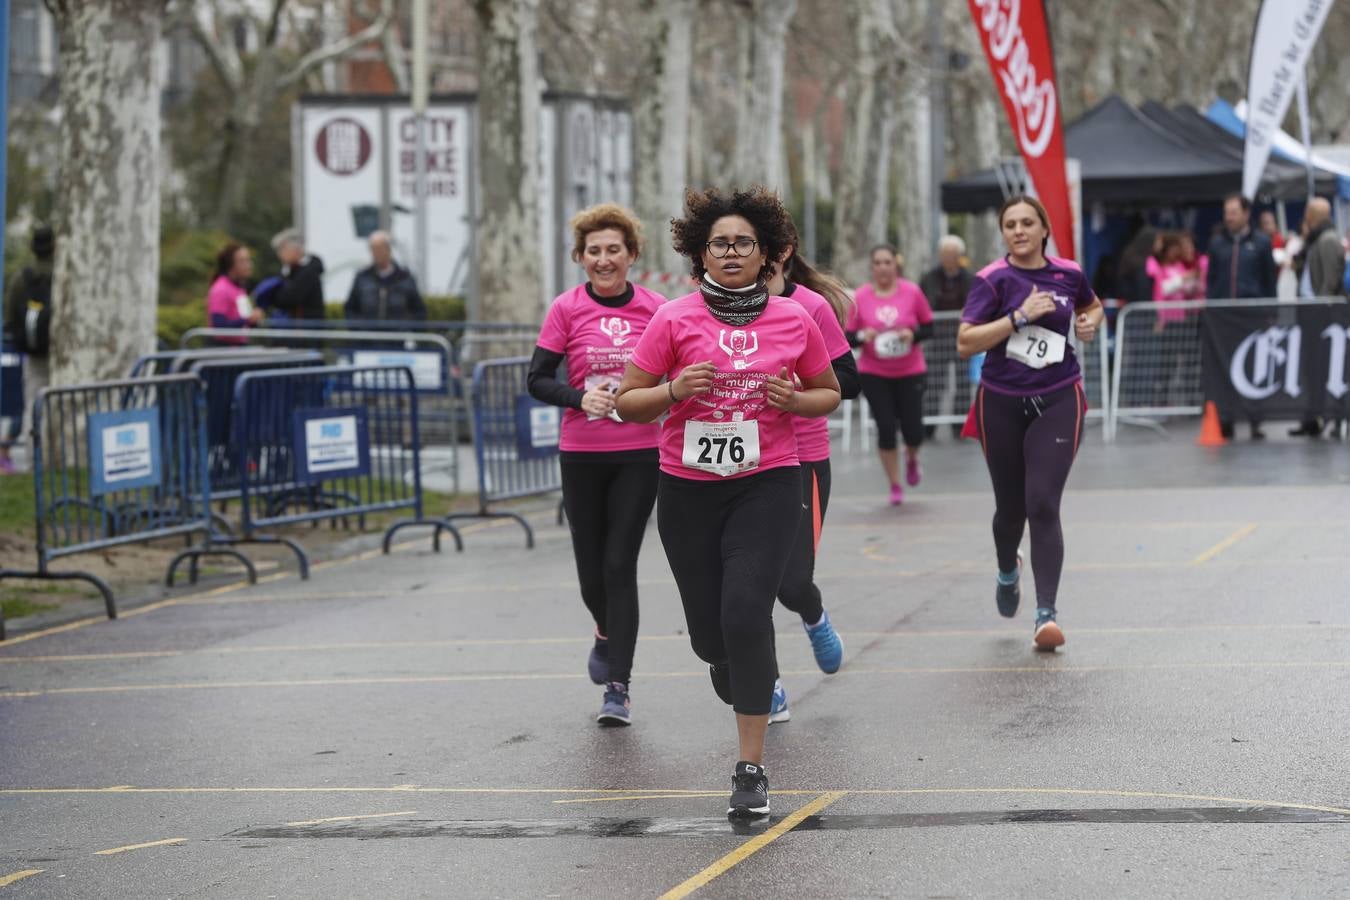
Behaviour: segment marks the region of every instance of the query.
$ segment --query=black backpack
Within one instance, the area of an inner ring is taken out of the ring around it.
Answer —
[[[13,338],[21,351],[31,355],[44,356],[48,354],[51,313],[51,275],[47,272],[40,272],[27,266],[20,274],[20,289],[14,300],[24,307],[18,331]]]

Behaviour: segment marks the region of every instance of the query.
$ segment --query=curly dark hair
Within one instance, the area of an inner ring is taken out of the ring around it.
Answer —
[[[753,228],[761,251],[766,255],[766,270],[792,245],[795,232],[790,215],[777,194],[761,185],[728,193],[716,188],[709,188],[702,191],[686,190],[683,217],[670,221],[675,252],[690,259],[692,275],[701,278],[705,272],[702,256],[714,223],[723,216],[738,215],[747,220]]]

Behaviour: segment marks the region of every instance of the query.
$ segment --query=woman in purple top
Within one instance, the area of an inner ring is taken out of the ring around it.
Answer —
[[[1050,230],[1046,209],[1034,198],[1016,195],[1005,202],[998,217],[1008,254],[976,275],[962,313],[957,342],[962,358],[986,352],[974,413],[996,499],[993,529],[999,568],[996,601],[1001,616],[1013,617],[1020,601],[1020,544],[1025,525],[1030,522],[1032,562],[1038,599],[1033,641],[1038,649],[1052,650],[1065,642],[1056,620],[1056,596],[1065,556],[1059,510],[1062,492],[1081,439],[1087,405],[1080,369],[1070,339],[1070,328],[1080,341],[1092,341],[1105,313],[1081,269],[1073,261],[1045,257]]]

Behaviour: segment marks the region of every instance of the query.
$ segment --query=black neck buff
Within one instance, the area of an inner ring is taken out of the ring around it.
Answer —
[[[699,289],[710,313],[723,323],[735,326],[744,326],[754,321],[766,308],[769,296],[766,286],[761,279],[746,288],[738,289],[725,288],[713,280],[706,272],[699,285]]]

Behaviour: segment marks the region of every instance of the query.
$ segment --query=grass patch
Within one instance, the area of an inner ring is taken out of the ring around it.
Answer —
[[[0,611],[5,619],[19,618],[55,609],[60,605],[56,603],[46,603],[34,600],[30,597],[16,594],[7,594],[0,597]],[[48,594],[52,591],[41,591]]]
[[[35,511],[34,483],[31,474],[17,474],[0,478],[0,533],[32,535]]]

